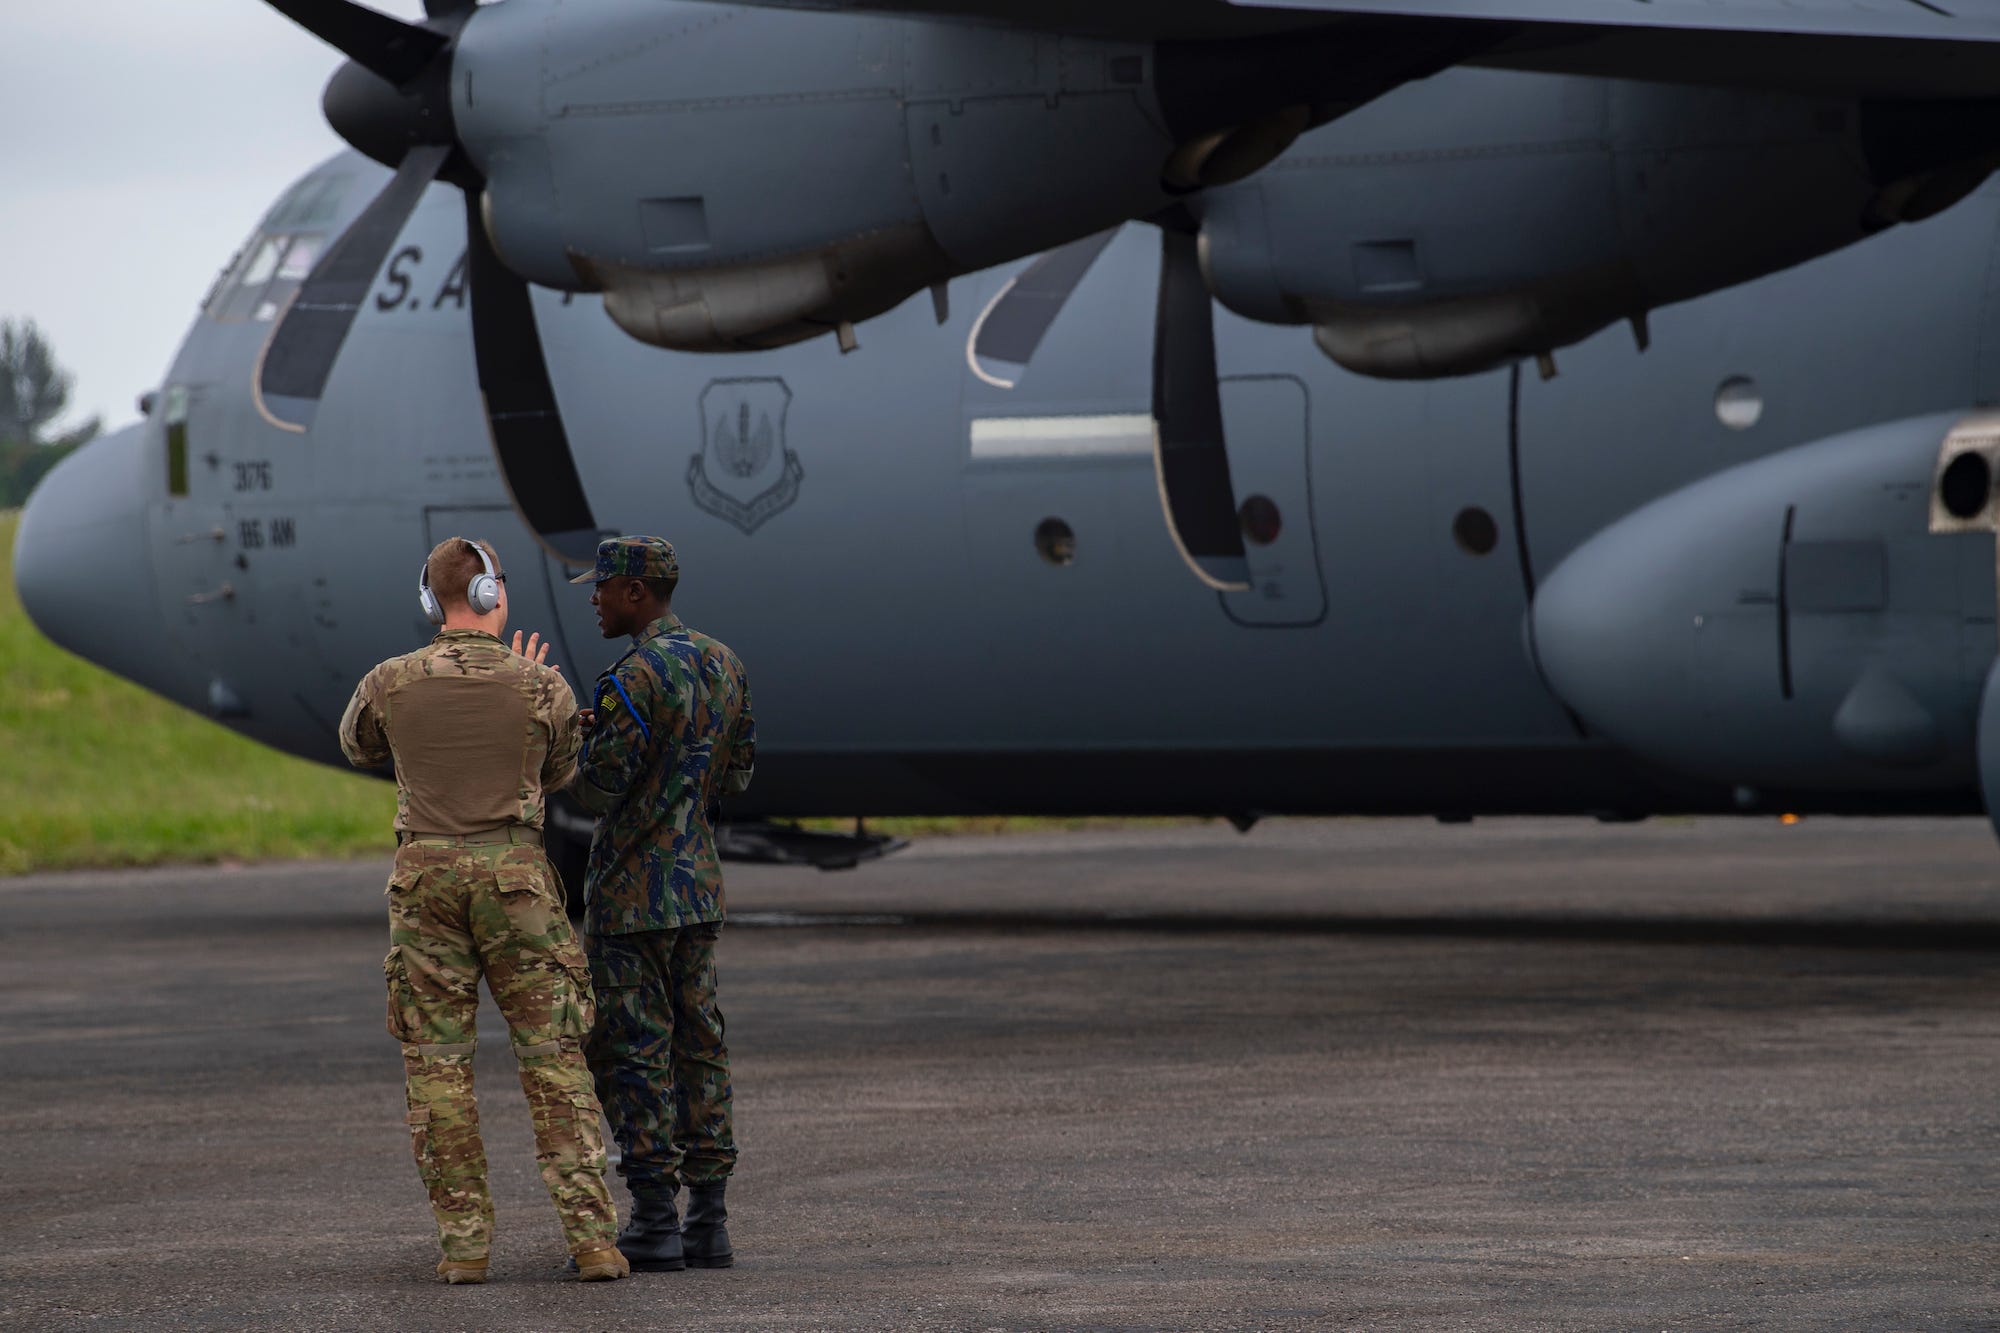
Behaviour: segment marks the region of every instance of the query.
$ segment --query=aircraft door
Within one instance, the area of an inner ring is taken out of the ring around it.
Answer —
[[[1241,625],[1257,627],[1307,627],[1323,621],[1328,605],[1317,543],[1312,489],[1308,391],[1302,380],[1286,375],[1224,377],[1219,385],[1231,480],[1237,503],[1250,575],[1250,588],[1217,594],[1226,615]]]
[[[158,460],[165,482],[148,513],[149,537],[167,631],[178,641],[176,646],[210,676],[208,707],[218,717],[239,717],[249,712],[251,702],[238,670],[255,647],[249,638],[258,610],[236,519],[231,510],[231,467],[208,439],[199,386],[171,386],[161,394],[162,453]]]

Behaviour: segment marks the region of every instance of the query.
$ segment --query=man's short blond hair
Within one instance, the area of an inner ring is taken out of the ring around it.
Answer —
[[[432,549],[427,561],[427,573],[429,585],[440,606],[469,608],[469,588],[473,579],[483,572],[483,566],[473,540],[457,536],[445,539]],[[497,552],[490,543],[480,539],[475,545],[485,551],[497,575],[502,570]]]

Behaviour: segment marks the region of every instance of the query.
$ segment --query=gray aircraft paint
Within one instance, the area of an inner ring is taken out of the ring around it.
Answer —
[[[1643,810],[1730,808],[1751,772],[1679,759],[1680,777],[1581,725],[1546,686],[1523,643],[1529,593],[1584,541],[1649,502],[1734,466],[1873,424],[1959,412],[1994,396],[1992,265],[2000,195],[1991,185],[1947,214],[1746,286],[1654,313],[1648,352],[1617,327],[1564,352],[1555,381],[1511,370],[1417,384],[1364,379],[1330,365],[1305,331],[1216,314],[1232,456],[1284,514],[1284,535],[1249,592],[1217,594],[1193,579],[1166,529],[1152,461],[1102,425],[1148,415],[1158,246],[1150,227],[1127,226],[1083,279],[1013,390],[987,383],[968,362],[971,328],[1021,264],[954,281],[943,327],[922,297],[862,326],[860,353],[842,358],[828,341],[730,357],[665,354],[620,335],[593,298],[536,291],[536,314],[586,494],[606,531],[660,531],[679,546],[686,574],[678,608],[751,665],[764,743],[750,814],[956,810]],[[145,423],[89,447],[51,477],[22,522],[18,573],[29,608],[58,641],[270,745],[332,763],[339,708],[366,667],[427,638],[414,593],[423,551],[451,531],[493,537],[508,562],[516,626],[551,629],[570,679],[586,682],[622,648],[599,640],[583,594],[518,521],[492,458],[460,299],[464,214],[455,190],[434,186],[406,229],[344,348],[308,436],[276,430],[252,409],[249,384],[268,321],[199,319]],[[1977,808],[1963,737],[1931,768],[1854,764],[1832,785],[1801,781],[1797,764],[1749,765],[1771,799],[1807,808]],[[1926,668],[1940,722],[1958,728],[1993,655],[1991,537],[1926,540],[1985,552],[1985,566],[1941,555],[1935,569],[1967,630],[1955,664]],[[697,457],[713,480],[716,424],[745,409],[776,432],[744,483],[791,476],[797,493],[750,524],[692,484]],[[338,208],[306,227],[334,236],[388,176],[347,154],[311,175],[273,212],[275,221],[339,178]],[[1811,490],[1776,462],[1741,483],[1761,490],[1693,514],[1770,526]],[[1764,415],[1745,432],[1717,420],[1717,388],[1736,375],[1755,381]],[[82,614],[114,577],[144,586],[136,629]],[[1920,421],[1883,446],[1921,488],[1939,442]],[[189,495],[167,496],[167,435],[185,390]],[[1498,545],[1474,556],[1453,541],[1454,518],[1472,506],[1496,520]],[[1054,516],[1075,532],[1075,561],[1059,568],[1036,553],[1035,528]],[[1813,530],[1815,541],[1871,540],[1879,519],[1862,512]],[[1024,417],[1032,447],[976,454],[973,440]],[[1641,676],[1616,706],[1644,711],[1657,683]],[[1813,696],[1824,732],[1841,697],[1832,683]],[[1763,713],[1753,705],[1727,719],[1753,742]],[[1448,96],[1453,78],[1450,74],[1396,97]],[[1646,596],[1629,581],[1604,596]]]

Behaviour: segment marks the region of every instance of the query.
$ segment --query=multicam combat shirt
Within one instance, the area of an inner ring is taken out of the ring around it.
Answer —
[[[517,824],[542,828],[545,792],[566,786],[573,776],[580,740],[571,687],[559,672],[515,654],[492,635],[476,630],[444,630],[424,649],[380,663],[360,682],[341,720],[339,743],[354,765],[373,768],[394,761],[398,787],[397,831],[461,835]]]
[[[592,934],[624,934],[718,921],[724,917],[723,884],[713,825],[713,808],[722,796],[748,789],[754,762],[754,727],[744,667],[728,647],[690,630],[672,613],[635,635],[633,648],[598,680],[594,700],[596,723],[586,742],[572,795],[598,818],[587,871],[587,927]]]

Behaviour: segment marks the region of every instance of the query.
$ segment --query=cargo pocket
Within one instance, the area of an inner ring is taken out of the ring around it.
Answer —
[[[642,1036],[645,968],[642,956],[617,936],[593,936],[588,954],[588,972],[595,1005],[591,1045],[607,1055],[627,1049]]]
[[[419,1034],[423,1026],[401,946],[392,946],[384,960],[383,969],[387,994],[386,1027],[389,1034],[405,1044],[418,1044],[421,1040]]]
[[[392,900],[392,910],[399,904],[414,910],[416,893],[427,870],[434,868],[433,863],[439,854],[439,849],[415,846],[403,846],[397,851],[384,892]]]
[[[596,1006],[594,983],[591,972],[573,947],[558,959],[566,996],[553,1016],[555,1029],[559,1037],[573,1038],[579,1041],[587,1037],[595,1022]]]
[[[600,996],[607,992],[635,990],[643,984],[645,971],[643,959],[636,951],[628,948],[619,936],[598,936],[593,938],[588,957],[588,967],[591,983]]]
[[[495,888],[499,901],[512,929],[537,944],[545,947],[556,942],[569,933],[568,923],[552,871],[540,849],[532,846],[509,848],[494,868]]]
[[[578,1154],[580,1167],[600,1177],[606,1168],[607,1156],[602,1127],[602,1109],[594,1092],[585,1091],[572,1094],[570,1098],[574,1127],[573,1138]]]
[[[412,1138],[412,1151],[421,1179],[427,1188],[434,1189],[437,1185],[440,1177],[430,1139],[429,1126],[432,1108],[426,1106],[410,1108],[406,1117]]]

